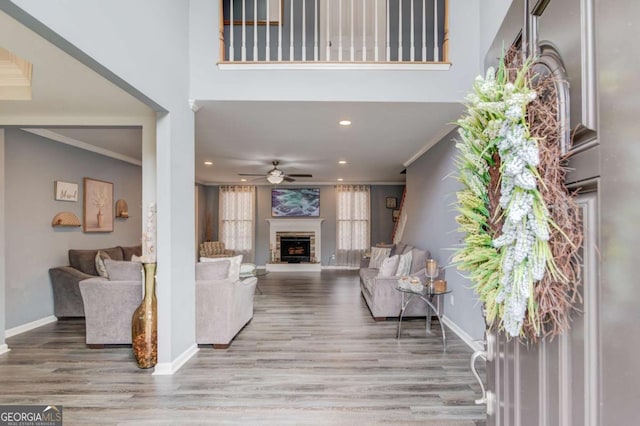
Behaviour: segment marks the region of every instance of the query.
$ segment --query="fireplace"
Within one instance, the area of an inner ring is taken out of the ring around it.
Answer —
[[[282,262],[293,263],[310,262],[311,258],[311,237],[297,237],[280,236],[280,258]]]
[[[320,218],[276,218],[267,220],[269,224],[270,260],[266,264],[266,270],[276,272],[287,272],[292,271],[317,272],[321,271],[321,256],[322,252],[321,245],[321,224],[324,219]]]

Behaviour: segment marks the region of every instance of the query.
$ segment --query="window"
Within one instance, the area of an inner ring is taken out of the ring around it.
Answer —
[[[350,266],[359,266],[360,260],[369,248],[370,244],[370,191],[368,186],[362,185],[339,185],[336,187],[337,197],[337,210],[336,214],[337,220],[337,252],[336,260],[337,265]]]
[[[243,254],[243,262],[254,262],[254,229],[255,207],[255,186],[220,186],[220,240],[225,243],[225,248],[230,249]]]

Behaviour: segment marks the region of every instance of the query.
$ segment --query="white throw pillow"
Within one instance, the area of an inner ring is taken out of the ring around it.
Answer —
[[[214,262],[218,261],[227,260],[230,262],[228,278],[233,279],[231,280],[235,281],[239,280],[240,270],[240,266],[242,262],[243,255],[242,254],[232,257],[218,257],[216,258],[200,257],[200,262]]]
[[[400,255],[397,269],[395,275],[398,276],[405,276],[409,275],[411,271],[412,261],[412,251],[407,252],[407,253]]]
[[[390,277],[394,276],[398,266],[399,259],[399,255],[394,255],[383,260],[381,267],[379,269],[378,277]]]
[[[390,251],[391,253],[391,248],[371,247],[371,256],[369,264],[369,268],[380,269],[381,266],[384,260],[389,257]]]
[[[100,250],[96,253],[95,260],[95,267],[98,274],[98,276],[104,277],[105,278],[109,278],[109,277],[104,261],[107,259],[111,259],[109,255],[105,252]]]

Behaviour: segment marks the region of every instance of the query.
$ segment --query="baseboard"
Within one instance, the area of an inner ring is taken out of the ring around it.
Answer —
[[[13,337],[14,336],[37,328],[57,321],[59,320],[53,315],[34,321],[9,329],[5,330],[5,338]]]
[[[172,375],[176,373],[185,363],[197,353],[199,349],[197,345],[198,344],[194,344],[186,350],[173,361],[169,363],[159,363],[155,366],[154,371],[151,375]]]
[[[359,270],[360,268],[359,266],[357,267],[343,266],[329,265],[326,265],[322,266],[322,269],[333,270]]]
[[[480,341],[474,339],[460,327],[447,316],[443,316],[442,319],[443,324],[445,325],[470,347],[472,351],[481,351],[485,349]]]
[[[10,351],[7,344],[4,344],[0,345],[0,355],[1,355]]]

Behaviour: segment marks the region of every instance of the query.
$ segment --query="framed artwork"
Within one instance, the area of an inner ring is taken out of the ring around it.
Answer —
[[[55,200],[62,201],[67,201],[76,202],[78,199],[78,184],[74,183],[67,182],[61,181],[55,181],[54,186]]]
[[[392,213],[393,222],[397,222],[400,216],[400,210],[398,209],[394,209]]]
[[[112,232],[114,220],[113,195],[113,183],[98,180],[84,177],[84,211],[83,232]]]
[[[386,200],[386,208],[395,209],[397,208],[397,198],[393,197],[387,197]]]
[[[320,209],[320,188],[291,189],[283,188],[274,188],[272,191],[272,217],[319,217]]]

